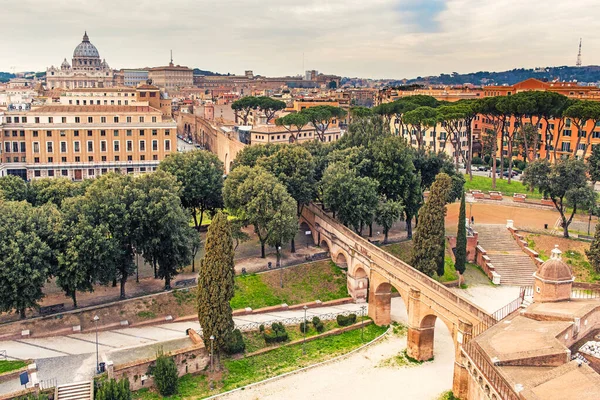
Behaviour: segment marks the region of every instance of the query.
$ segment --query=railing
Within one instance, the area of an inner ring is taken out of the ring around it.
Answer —
[[[600,291],[595,289],[573,288],[571,291],[571,298],[574,299],[591,299],[600,298]]]
[[[56,387],[57,385],[57,378],[53,378],[45,380],[40,380],[39,383],[39,388],[42,390],[44,390]]]
[[[516,392],[506,380],[498,371],[495,365],[493,365],[486,355],[481,352],[477,344],[472,342],[463,345],[463,350],[485,377],[485,378],[503,400],[519,400],[519,396]]]
[[[520,294],[518,298],[494,312],[492,315],[497,322],[501,321],[513,313],[520,308],[523,302],[525,294],[525,288],[521,286],[520,290]]]

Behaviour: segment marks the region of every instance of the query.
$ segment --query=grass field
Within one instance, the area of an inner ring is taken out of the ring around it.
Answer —
[[[23,361],[2,360],[1,362],[0,360],[0,373],[3,373],[12,371],[17,370],[26,366],[27,366],[27,363]]]
[[[178,394],[168,398],[176,400],[191,398],[200,398],[227,391],[317,363],[342,355],[385,333],[388,327],[380,327],[373,324],[364,327],[364,341],[361,337],[361,330],[359,329],[328,337],[319,339],[306,343],[306,353],[303,353],[302,344],[279,348],[266,353],[255,356],[237,359],[223,359],[224,370],[218,380],[214,382],[215,388],[211,390],[208,377],[204,375],[185,375],[179,380]],[[150,400],[163,398],[155,392],[147,389],[143,389],[134,393],[134,399]]]
[[[410,263],[410,258],[413,242],[411,241],[405,241],[401,242],[383,246],[382,245],[382,250],[383,249],[406,263]],[[444,260],[445,264],[444,275],[440,277],[436,275],[433,277],[440,282],[449,282],[454,281],[458,279],[458,275],[455,269],[454,264],[449,254],[446,255]]]
[[[320,261],[313,263],[305,264],[293,267],[261,274],[241,276],[235,277],[235,295],[231,302],[232,309],[239,309],[249,307],[253,309],[277,305],[284,303],[289,305],[318,300],[325,301],[348,297],[346,277],[343,271],[330,261]],[[281,273],[283,273],[283,288],[281,288]]]
[[[541,199],[543,197],[536,189],[534,192],[528,191],[526,187],[519,181],[513,180],[509,185],[507,179],[500,179],[496,178],[496,191],[500,191],[503,195],[512,197],[514,193],[520,193],[527,194],[527,198]],[[481,176],[473,176],[473,180],[470,182],[468,175],[465,175],[465,184],[464,186],[465,190],[479,190],[486,192],[492,190],[492,178]]]

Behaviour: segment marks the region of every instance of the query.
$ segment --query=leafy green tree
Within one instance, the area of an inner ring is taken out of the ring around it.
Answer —
[[[465,197],[464,193],[462,194],[458,220],[458,227],[456,244],[455,261],[455,267],[458,272],[462,275],[465,271],[466,265],[467,250],[466,249],[467,245],[466,222],[466,210]]]
[[[290,143],[297,141],[299,136],[301,132],[309,122],[309,120],[306,114],[300,113],[291,113],[283,117],[279,118],[275,120],[276,125],[284,127],[290,134]]]
[[[375,212],[375,222],[380,225],[383,229],[384,233],[384,244],[388,243],[388,237],[389,231],[392,227],[394,223],[400,219],[403,215],[404,209],[403,205],[401,201],[397,201],[382,199],[384,200],[380,201]]]
[[[118,381],[114,379],[108,380],[99,385],[94,396],[95,399],[100,400],[132,400],[132,394],[129,381],[127,378],[123,378]]]
[[[573,150],[573,157],[576,157],[582,137],[586,137],[587,138],[582,157],[584,160],[592,136],[591,132],[587,132],[584,136],[580,133],[584,132],[586,125],[589,121],[594,128],[600,120],[600,105],[598,102],[589,100],[577,100],[564,111],[564,115],[572,120],[573,123],[576,127],[578,132],[576,145]]]
[[[39,206],[48,203],[52,203],[59,207],[65,199],[75,196],[82,193],[79,187],[81,183],[76,183],[66,178],[43,178],[32,180],[28,185],[28,191],[27,198],[29,202],[35,206]]]
[[[159,169],[167,172],[176,177],[181,186],[179,193],[182,205],[189,210],[193,217],[195,226],[197,231],[201,225],[205,211],[213,211],[223,206],[222,193],[224,170],[223,164],[216,155],[207,151],[200,150],[189,152],[172,154],[160,163]]]
[[[265,115],[267,122],[273,118],[277,112],[286,108],[286,103],[282,101],[270,98],[271,97],[261,96],[256,99],[257,103],[257,107],[262,110]]]
[[[24,318],[26,309],[36,307],[38,303],[44,296],[42,288],[52,272],[54,265],[54,255],[51,247],[44,239],[40,232],[55,228],[41,225],[51,223],[45,215],[39,215],[45,211],[33,207],[27,202],[6,202],[0,201],[0,311],[7,312],[15,310]]]
[[[270,144],[266,144],[262,145],[258,145],[246,146],[239,152],[234,160],[230,173],[238,167],[240,166],[255,167],[259,159],[263,157],[267,157],[279,151],[280,145]]]
[[[228,343],[228,338],[234,329],[234,325],[230,303],[234,295],[235,278],[233,241],[230,224],[223,213],[218,212],[212,222],[207,233],[204,257],[199,268],[197,300],[198,306],[198,316],[202,331],[204,342],[209,343],[209,337],[214,336],[214,344],[217,350],[225,350]]]
[[[259,103],[257,98],[253,96],[247,96],[235,101],[231,104],[231,108],[233,109],[237,117],[241,118],[244,125],[248,125],[248,118],[251,111],[255,110],[259,107]]]
[[[58,265],[55,275],[57,279],[57,284],[73,301],[74,307],[77,308],[77,292],[92,292],[95,283],[99,278],[99,271],[107,265],[112,266],[115,262],[113,258],[115,242],[110,239],[110,233],[107,226],[103,224],[94,226],[87,217],[86,203],[83,197],[67,198],[63,203],[61,209],[63,218],[60,234],[60,250],[58,254]]]
[[[166,355],[159,353],[154,366],[152,369],[152,373],[156,387],[162,396],[170,396],[176,394],[178,389],[178,381],[179,379],[177,367],[172,357]]]
[[[189,264],[192,258],[192,249],[199,241],[198,233],[189,226],[189,217],[182,207],[181,202],[178,196],[179,186],[174,176],[159,170],[152,174],[144,174],[134,179],[127,188],[127,196],[134,199],[131,205],[131,234],[135,250],[142,255],[147,262],[158,264],[157,276],[165,281],[165,290],[170,289],[171,279],[179,273],[180,269]]]
[[[104,226],[108,229],[110,237],[113,242],[115,264],[106,266],[101,272],[99,280],[104,284],[112,280],[114,285],[118,280],[120,284],[121,298],[125,298],[125,286],[128,279],[135,271],[135,266],[133,260],[135,246],[134,230],[138,223],[132,217],[132,203],[136,200],[127,189],[133,178],[129,175],[110,173],[97,178],[88,188],[85,195],[85,200],[88,205],[88,218],[93,226]]]
[[[585,252],[588,259],[593,269],[596,273],[600,273],[600,219],[596,226],[594,237],[589,249]]]
[[[322,182],[323,188],[323,199],[326,206],[330,208],[344,225],[351,227],[360,234],[363,226],[371,223],[373,219],[378,202],[378,194],[377,192],[378,182],[371,178],[359,176],[356,170],[349,164],[345,162],[336,162],[329,165],[324,174]]]
[[[381,119],[377,118],[361,118],[351,123],[346,134],[336,143],[336,147],[340,149],[345,149],[353,147],[358,147],[362,146],[368,148],[379,139],[390,136],[389,127],[385,126]]]
[[[265,248],[266,244],[274,245],[279,253],[279,245],[290,240],[297,232],[296,202],[288,193],[283,185],[271,174],[262,168],[240,167],[233,171],[225,182],[224,193],[225,204],[237,217],[243,221],[245,226],[252,225],[261,245],[261,257],[266,258]]]
[[[354,120],[358,119],[369,118],[375,115],[372,108],[364,107],[360,106],[350,107],[350,114]]]
[[[593,188],[588,185],[586,174],[587,168],[583,161],[572,159],[565,159],[551,166],[547,160],[537,160],[529,164],[525,170],[523,175],[522,182],[532,190],[537,189],[547,198],[551,199],[562,220],[563,234],[564,238],[569,238],[568,228],[574,217],[578,209],[584,209],[590,207],[595,201],[596,196]],[[571,208],[571,213],[568,217],[569,208]]]
[[[306,116],[315,129],[317,137],[323,142],[325,141],[325,133],[329,127],[333,119],[340,119],[346,117],[346,111],[340,107],[326,105],[310,107],[299,112]]]
[[[403,121],[412,129],[416,139],[419,150],[423,149],[425,133],[429,129],[435,127],[440,120],[439,112],[434,108],[427,106],[422,106],[403,114]]]
[[[411,265],[418,270],[429,276],[433,276],[437,272],[443,271],[443,266],[445,246],[445,232],[444,221],[446,213],[445,205],[451,185],[451,179],[446,173],[440,173],[432,185],[430,191],[429,197],[421,209],[419,219],[419,225],[413,240],[413,247],[411,257]]]
[[[22,201],[27,200],[27,194],[28,190],[27,183],[21,178],[17,176],[11,175],[8,175],[0,177],[0,197],[8,201]]]

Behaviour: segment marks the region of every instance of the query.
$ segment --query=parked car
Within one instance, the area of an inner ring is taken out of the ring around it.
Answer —
[[[511,171],[511,177],[515,177],[519,174],[515,171]],[[507,170],[505,171],[504,171],[503,175],[504,177],[508,177],[509,175],[509,171]]]
[[[477,167],[477,171],[487,171],[491,168],[488,166],[484,166],[482,165]]]

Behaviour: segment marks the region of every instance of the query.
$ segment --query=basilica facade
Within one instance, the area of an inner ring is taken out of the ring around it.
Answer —
[[[98,50],[90,41],[86,31],[81,43],[75,48],[71,65],[65,58],[60,67],[56,67],[52,66],[47,69],[46,76],[46,84],[49,89],[57,89],[92,88],[113,87],[114,73],[105,60],[101,60]]]

